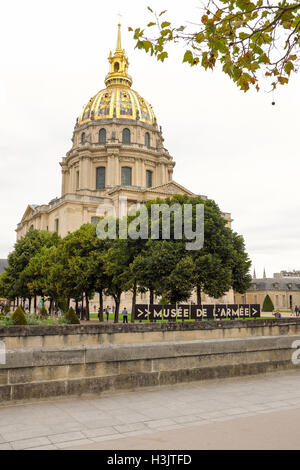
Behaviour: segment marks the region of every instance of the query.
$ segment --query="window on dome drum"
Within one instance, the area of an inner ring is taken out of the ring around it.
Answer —
[[[101,130],[100,128],[99,135],[99,143],[106,143],[106,129],[102,128]]]
[[[96,189],[104,189],[105,187],[105,178],[106,168],[104,167],[98,167],[96,170]]]
[[[122,136],[122,142],[125,143],[130,143],[131,141],[131,134],[129,129],[128,128],[124,128],[126,129],[123,129]]]
[[[121,184],[124,186],[131,186],[132,184],[132,168],[128,167],[122,167],[121,180]]]
[[[85,141],[86,136],[84,132],[81,134],[81,142],[82,144],[86,142]]]
[[[146,187],[148,188],[152,187],[152,175],[153,175],[152,171],[148,170],[146,170]]]
[[[145,145],[148,147],[150,147],[150,135],[147,131],[145,134]]]

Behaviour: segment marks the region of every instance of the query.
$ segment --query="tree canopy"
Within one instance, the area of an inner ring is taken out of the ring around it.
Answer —
[[[136,47],[144,50],[163,62],[168,56],[167,46],[171,43],[182,44],[185,50],[182,61],[194,66],[198,65],[206,69],[214,69],[217,65],[221,66],[223,72],[229,76],[241,90],[246,92],[253,85],[258,92],[265,77],[271,85],[271,89],[275,89],[278,84],[284,85],[289,82],[290,74],[298,70],[300,37],[300,2],[265,0],[206,0],[200,8],[199,19],[189,23],[176,25],[167,19],[167,9],[157,13],[148,7],[153,19],[144,27],[130,27],[136,41]]]
[[[231,287],[242,294],[249,287],[251,278],[248,273],[251,263],[246,252],[243,238],[227,226],[227,221],[216,203],[212,200],[180,195],[175,195],[164,200],[158,199],[148,202],[137,211],[135,217],[130,211],[122,221],[134,238],[122,238],[120,229],[121,221],[117,220],[116,239],[98,239],[96,227],[91,224],[86,224],[62,239],[55,233],[31,230],[15,244],[15,248],[8,258],[8,266],[0,277],[0,294],[11,300],[15,298],[31,299],[38,296],[44,297],[49,300],[51,305],[65,302],[66,310],[70,300],[85,303],[89,319],[89,300],[98,292],[100,303],[99,319],[103,318],[103,294],[110,295],[115,299],[115,322],[118,322],[121,293],[131,291],[133,313],[137,293],[150,291],[150,303],[154,303],[154,295],[161,296],[170,303],[187,301],[195,290],[201,304],[201,294],[205,293],[214,298],[221,298]],[[204,205],[204,238],[202,247],[191,250],[187,249],[186,220],[196,227],[197,206]],[[157,220],[153,215],[152,210],[153,204],[171,208],[168,238],[164,233],[164,217],[162,210]],[[141,227],[145,221],[151,229],[147,237]],[[178,237],[178,226],[182,236]]]

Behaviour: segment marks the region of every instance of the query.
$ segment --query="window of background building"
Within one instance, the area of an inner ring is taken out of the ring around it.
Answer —
[[[254,295],[254,304],[257,304],[257,295]]]
[[[122,136],[122,142],[125,143],[130,143],[131,141],[131,134],[129,129],[128,128],[124,128],[126,129],[123,129]]]
[[[285,307],[286,306],[286,302],[285,295],[282,295],[282,307]]]
[[[98,167],[96,170],[96,189],[104,189],[105,187],[106,182],[105,181],[105,176],[106,168],[104,167]]]
[[[275,302],[277,309],[279,306],[279,297],[277,294],[275,297]]]
[[[100,128],[99,135],[99,143],[106,143],[106,129],[102,128],[101,130]]]
[[[148,188],[152,187],[152,173],[153,175],[152,171],[148,170],[146,170],[146,187]]]
[[[76,189],[79,189],[79,171],[77,171],[76,174]]]
[[[148,147],[150,147],[150,135],[147,131],[145,134],[145,145]]]
[[[55,231],[58,232],[59,230],[59,219],[55,219]]]
[[[131,186],[132,184],[132,169],[129,167],[122,167],[121,174],[121,184],[127,186]]]

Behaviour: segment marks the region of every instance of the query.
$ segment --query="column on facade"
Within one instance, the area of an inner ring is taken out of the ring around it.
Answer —
[[[90,170],[91,162],[90,157],[86,156],[80,158],[79,166],[79,170],[80,174],[79,173],[80,181],[80,188],[82,189],[86,189],[90,187],[90,175],[91,171]],[[76,187],[76,169],[75,172],[75,185]]]
[[[143,158],[141,160],[141,171],[140,184],[142,187],[146,187],[146,177],[145,166],[145,162]]]
[[[114,163],[114,168],[115,186],[117,186],[121,184],[120,177],[120,168],[119,155],[117,154],[115,154]]]

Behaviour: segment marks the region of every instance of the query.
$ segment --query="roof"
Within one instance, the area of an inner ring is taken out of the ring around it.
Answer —
[[[300,279],[296,277],[290,277],[288,278],[271,278],[253,279],[250,286],[249,291],[260,290],[281,290],[286,291],[290,290],[290,291],[294,290],[299,291],[300,289]]]
[[[0,275],[8,265],[8,263],[7,259],[0,259]]]

